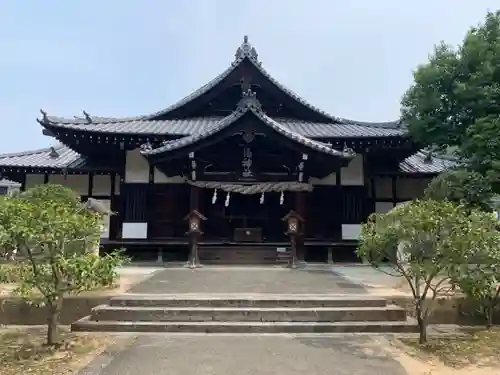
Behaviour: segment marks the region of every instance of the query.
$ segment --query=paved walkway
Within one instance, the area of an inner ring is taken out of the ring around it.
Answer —
[[[355,335],[335,335],[331,336],[311,335],[206,335],[159,334],[135,336],[130,344],[116,351],[106,352],[79,375],[163,375],[203,375],[207,374],[228,375],[290,375],[299,374],[318,375],[369,374],[400,375],[407,374],[400,364],[387,353],[375,337]],[[274,267],[219,267],[213,266],[195,270],[180,268],[168,268],[157,270],[147,279],[132,287],[127,293],[154,294],[158,293],[175,294],[191,293],[292,294],[366,294],[371,285],[368,279],[378,278],[377,272],[361,266],[357,271],[341,267],[315,266],[293,270]]]
[[[349,335],[332,337],[310,336],[269,336],[249,335],[245,336],[175,335],[169,336],[157,335],[139,336],[126,348],[116,353],[106,354],[79,375],[249,375],[406,375],[406,371],[391,355],[387,353],[375,337]],[[102,365],[106,366],[101,370]]]
[[[181,268],[170,268],[157,272],[153,276],[131,288],[128,293],[154,294],[159,293],[177,294],[186,293],[239,293],[243,294],[254,293],[289,294],[315,294],[330,293],[335,294],[358,293],[367,293],[364,287],[335,272],[328,267],[309,267],[305,269],[296,269],[292,270],[284,268],[264,267],[205,267],[200,269],[192,270]]]

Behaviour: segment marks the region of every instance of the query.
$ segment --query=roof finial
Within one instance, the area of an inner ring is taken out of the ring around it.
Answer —
[[[47,112],[42,109],[40,109],[40,113],[42,114],[42,121],[44,124],[48,124],[50,122],[48,117]]]
[[[92,123],[92,119],[90,115],[84,110],[82,111],[84,116],[87,123],[88,124]]]
[[[237,50],[235,54],[235,60],[239,60],[244,58],[246,57],[258,62],[258,55],[254,47],[249,43],[247,34],[246,36],[245,34],[243,41],[243,42]]]
[[[52,158],[58,158],[60,155],[59,154],[53,146],[51,147],[50,148],[50,152],[49,156]]]
[[[425,154],[424,159],[424,163],[429,164],[431,164],[433,161],[433,155],[432,150],[428,150]]]

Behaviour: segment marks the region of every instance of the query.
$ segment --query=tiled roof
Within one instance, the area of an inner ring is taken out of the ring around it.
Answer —
[[[58,145],[53,147],[60,157],[51,157],[51,147],[30,151],[0,155],[0,167],[16,167],[61,168],[76,169],[85,167],[87,163],[86,159],[74,151],[63,145]],[[415,154],[407,158],[400,163],[400,171],[408,173],[419,173],[438,174],[455,167],[459,165],[457,160],[451,157],[438,155],[432,156],[431,160],[427,160],[427,153],[424,151],[420,151]],[[190,140],[193,141],[193,137],[185,137],[185,142]],[[173,145],[179,141],[172,141],[165,146]],[[317,142],[313,142],[317,144],[324,145],[323,143]]]
[[[84,162],[84,158],[78,153],[63,145],[56,145],[56,146],[30,151],[6,154],[0,154],[0,166],[5,167],[26,167],[35,166],[41,168],[77,168]]]
[[[437,174],[456,167],[460,165],[457,159],[450,156],[442,155],[432,155],[429,157],[428,151],[420,151],[415,154],[407,158],[400,163],[400,170],[403,172],[412,173],[416,173]]]
[[[341,157],[350,158],[354,156],[353,153],[345,152],[333,149],[330,145],[310,139],[300,134],[292,132],[280,123],[267,116],[264,112],[254,105],[250,104],[244,104],[243,106],[228,116],[217,122],[217,123],[201,132],[180,139],[167,142],[162,146],[155,149],[145,150],[141,151],[145,155],[153,155],[178,149],[191,145],[208,137],[226,128],[232,124],[247,113],[251,113],[272,129],[286,137],[313,149],[317,151]]]
[[[208,92],[230,75],[237,67],[245,61],[249,61],[254,67],[274,85],[294,100],[322,116],[327,123],[354,126],[360,126],[359,130],[364,131],[368,127],[391,129],[396,129],[404,132],[404,125],[399,121],[377,123],[361,122],[333,116],[314,106],[276,80],[263,68],[256,51],[249,43],[246,36],[243,43],[238,49],[234,60],[230,67],[225,70],[209,82],[189,95],[165,109],[152,114],[132,117],[110,118],[85,115],[87,117],[70,119],[45,115],[39,121],[40,123],[55,126],[106,132],[159,134],[169,132],[173,134],[186,135],[194,133],[190,128],[202,125],[194,120],[155,121],[155,119],[183,106],[193,100]],[[211,119],[197,119],[201,122]]]
[[[9,179],[0,179],[0,186],[3,187],[19,187],[21,184],[17,182],[8,180]]]
[[[84,120],[66,120],[57,118],[57,122],[52,122],[51,126],[57,128],[64,128],[106,133],[133,134],[146,134],[159,135],[163,134],[178,135],[190,135],[202,132],[218,123],[224,117],[201,117],[197,118],[174,120],[141,120],[123,121],[115,119],[103,119],[96,123],[87,124]],[[403,135],[406,133],[406,129],[389,127],[382,124],[377,125],[364,123],[360,124],[351,124],[321,123],[283,118],[274,118],[273,120],[278,122],[290,131],[311,138],[375,137],[383,137]]]
[[[389,127],[378,123],[378,125],[365,123],[357,124],[318,123],[291,119],[274,119],[291,131],[311,138],[339,138],[362,137],[380,137],[401,136],[407,134],[406,129]]]

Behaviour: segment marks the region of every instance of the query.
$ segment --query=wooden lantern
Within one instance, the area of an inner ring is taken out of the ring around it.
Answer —
[[[189,233],[201,233],[201,221],[208,219],[196,210],[192,210],[185,218],[188,222],[189,227],[188,232]]]
[[[287,234],[292,235],[300,234],[302,230],[302,224],[304,220],[303,219],[298,213],[292,210],[281,220],[288,222],[287,223]]]

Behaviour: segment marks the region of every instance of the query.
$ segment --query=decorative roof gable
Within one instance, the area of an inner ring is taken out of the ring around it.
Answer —
[[[83,116],[70,119],[47,115],[46,111],[42,111],[42,118],[37,120],[43,125],[55,125],[78,126],[89,125],[89,129],[98,129],[100,124],[115,124],[111,132],[118,132],[121,124],[131,133],[135,132],[136,127],[142,129],[141,133],[148,133],[147,129],[151,128],[151,133],[155,133],[154,129],[158,128],[159,123],[175,111],[198,99],[215,88],[229,77],[241,64],[249,63],[269,82],[286,96],[315,116],[314,122],[343,125],[350,125],[398,130],[403,133],[406,129],[404,125],[399,121],[377,123],[361,122],[337,117],[327,113],[311,104],[275,79],[262,66],[255,48],[251,45],[247,36],[245,36],[241,45],[237,48],[233,62],[228,68],[209,82],[182,99],[166,108],[151,114],[132,117],[114,118],[93,116],[84,111]],[[182,121],[187,119],[178,119],[174,117],[165,121]],[[244,81],[241,88],[246,91]],[[305,121],[297,119],[290,120]]]

